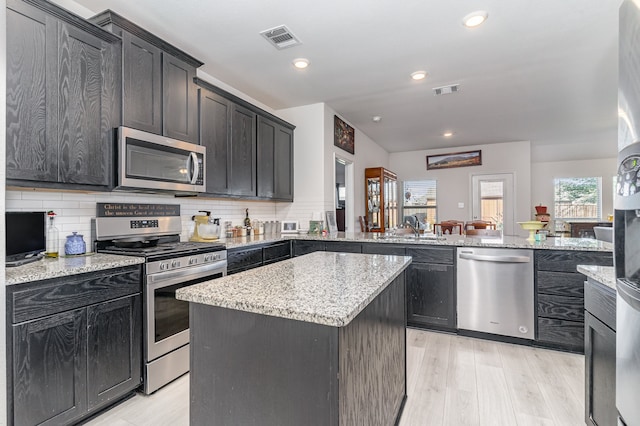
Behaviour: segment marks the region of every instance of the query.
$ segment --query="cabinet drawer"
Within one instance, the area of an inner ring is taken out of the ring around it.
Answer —
[[[325,251],[332,252],[358,253],[362,253],[362,245],[358,243],[342,242],[337,242],[327,241],[325,244]]]
[[[317,251],[325,251],[325,245],[324,241],[302,240],[296,240],[292,242],[293,252],[293,256],[299,256]]]
[[[537,270],[568,272],[577,272],[577,265],[581,264],[586,265],[590,265],[613,266],[613,260],[612,253],[602,252],[591,252],[564,250],[536,250],[535,257]]]
[[[538,294],[538,315],[542,317],[554,318],[562,320],[583,321],[584,319],[584,299],[582,298],[561,296],[554,295]]]
[[[263,260],[262,247],[252,247],[248,248],[227,250],[227,266],[228,272],[250,269],[253,267],[260,266]]]
[[[583,297],[584,293],[584,287],[585,275],[578,273],[544,271],[540,271],[536,273],[537,283],[537,291],[540,293],[561,295],[562,296],[566,296]]]
[[[406,250],[406,255],[413,257],[413,263],[429,263],[454,264],[454,248],[430,248],[426,249],[420,248],[414,248],[408,247]]]
[[[291,246],[289,241],[285,241],[287,242],[283,242],[264,247],[263,258],[265,263],[278,259],[283,259],[291,257]]]
[[[367,244],[362,244],[362,253],[371,254],[396,255],[401,256],[405,256],[405,248],[402,246],[393,245],[385,243],[369,243]]]
[[[12,323],[18,323],[113,299],[141,292],[141,266],[134,266],[103,271],[96,273],[83,274],[70,277],[63,277],[26,284],[16,288],[9,288],[13,314]]]
[[[538,318],[538,340],[541,342],[549,343],[556,347],[565,348],[584,352],[584,323],[576,321],[568,321],[546,318]]]

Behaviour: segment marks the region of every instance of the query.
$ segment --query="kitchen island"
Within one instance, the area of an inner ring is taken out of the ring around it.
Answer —
[[[190,424],[297,425],[342,425],[359,424],[382,425],[393,424],[400,415],[406,396],[406,353],[404,271],[411,262],[411,257],[318,252],[177,290],[177,298],[190,302],[191,351],[191,383]]]

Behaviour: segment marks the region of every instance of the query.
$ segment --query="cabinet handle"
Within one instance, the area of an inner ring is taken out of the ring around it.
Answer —
[[[190,181],[191,184],[194,185],[196,184],[199,173],[199,165],[197,157],[197,154],[193,152],[192,151],[189,155],[189,160],[191,164],[192,174]]]

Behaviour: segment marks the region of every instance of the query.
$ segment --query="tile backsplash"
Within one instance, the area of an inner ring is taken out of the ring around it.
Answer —
[[[181,237],[183,241],[187,241],[194,227],[191,217],[200,210],[210,210],[212,216],[221,218],[221,221],[230,220],[236,225],[241,225],[245,216],[245,208],[249,208],[250,218],[260,220],[279,220],[286,219],[286,213],[281,213],[282,217],[278,217],[277,206],[292,203],[279,203],[263,201],[232,200],[222,199],[208,199],[192,197],[175,197],[168,195],[114,192],[108,193],[92,193],[58,192],[26,190],[22,191],[7,190],[5,200],[5,211],[44,211],[53,210],[56,214],[55,222],[60,234],[59,248],[63,253],[66,236],[75,231],[83,236],[88,245],[91,238],[91,219],[95,217],[96,211],[96,203],[101,202],[180,204],[183,227]]]

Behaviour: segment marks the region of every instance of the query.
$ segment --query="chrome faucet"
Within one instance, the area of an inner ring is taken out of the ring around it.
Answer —
[[[410,221],[406,221],[405,224],[406,227],[408,225],[413,231],[416,237],[419,237],[420,234],[418,229],[413,225],[412,225]]]

